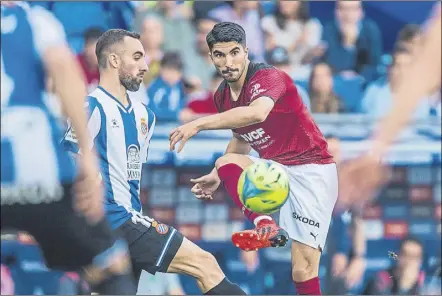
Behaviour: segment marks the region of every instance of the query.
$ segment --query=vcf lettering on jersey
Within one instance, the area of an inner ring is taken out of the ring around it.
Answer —
[[[259,150],[267,147],[273,143],[273,141],[269,135],[266,135],[266,133],[263,128],[259,128],[248,133],[240,134],[240,136],[254,148]]]

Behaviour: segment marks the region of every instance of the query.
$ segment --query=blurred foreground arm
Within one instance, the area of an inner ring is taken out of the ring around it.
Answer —
[[[431,92],[440,87],[441,82],[441,7],[440,4],[436,7],[436,15],[429,21],[427,30],[424,32],[423,41],[414,52],[413,62],[408,65],[408,69],[404,69],[400,82],[393,91],[394,102],[390,112],[380,123],[374,136],[375,143],[371,152],[375,155],[381,157],[392,143],[400,131],[409,121],[421,98],[423,98]]]
[[[63,28],[61,24],[51,13],[44,9],[36,6],[28,11],[32,26],[37,50],[40,55],[46,69],[47,75],[52,79],[53,87],[58,94],[63,109],[69,117],[76,131],[80,147],[86,152],[80,161],[79,166],[80,171],[79,180],[76,185],[76,207],[93,222],[101,220],[104,215],[104,208],[102,204],[102,195],[101,186],[98,176],[98,170],[96,160],[92,151],[88,150],[90,140],[88,134],[86,115],[83,106],[87,93],[81,71],[74,56],[68,46]]]

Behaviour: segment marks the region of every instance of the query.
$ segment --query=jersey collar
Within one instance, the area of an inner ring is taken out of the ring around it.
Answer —
[[[127,107],[126,107],[116,98],[102,87],[100,86],[97,87],[103,92],[110,98],[114,100],[117,104],[117,106],[121,109],[126,113],[130,113],[132,109],[132,104],[130,99],[128,95],[126,94],[128,102],[129,103]]]

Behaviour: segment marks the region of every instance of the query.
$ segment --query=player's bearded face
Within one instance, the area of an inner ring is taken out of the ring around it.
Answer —
[[[144,74],[144,72],[141,74],[137,72],[134,74],[131,72],[135,72],[129,70],[126,64],[123,63],[121,68],[119,70],[119,76],[120,82],[127,90],[132,91],[138,91],[143,80],[142,74]]]
[[[244,72],[248,56],[247,51],[243,46],[235,42],[223,42],[221,43],[216,43],[213,47],[211,53],[211,57],[214,64],[218,73],[228,82],[235,82],[239,80]]]

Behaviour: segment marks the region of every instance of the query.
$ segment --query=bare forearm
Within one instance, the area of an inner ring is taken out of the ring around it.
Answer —
[[[87,95],[86,88],[79,67],[74,58],[71,52],[63,48],[57,48],[48,51],[46,58],[49,60],[47,64],[50,77],[53,79],[53,86],[60,99],[62,107],[66,114],[70,119],[78,140],[79,142],[79,146],[82,151],[89,150],[89,139],[87,127],[87,120],[84,108],[84,101]]]
[[[254,108],[250,107],[237,107],[225,112],[200,118],[195,120],[196,126],[197,124],[199,130],[208,130],[229,129],[233,129],[242,127],[262,122],[265,118]]]
[[[404,69],[399,85],[393,90],[394,104],[390,112],[381,122],[374,137],[375,143],[374,152],[379,155],[383,155],[392,143],[399,132],[409,121],[419,101],[435,89],[439,89],[441,80],[441,40],[440,31],[441,21],[439,16],[433,22],[426,33],[423,43],[415,51],[414,60],[408,67],[408,69]]]
[[[353,250],[356,257],[364,257],[366,252],[366,242],[363,224],[362,218],[356,217],[352,219],[352,226],[353,246]]]

